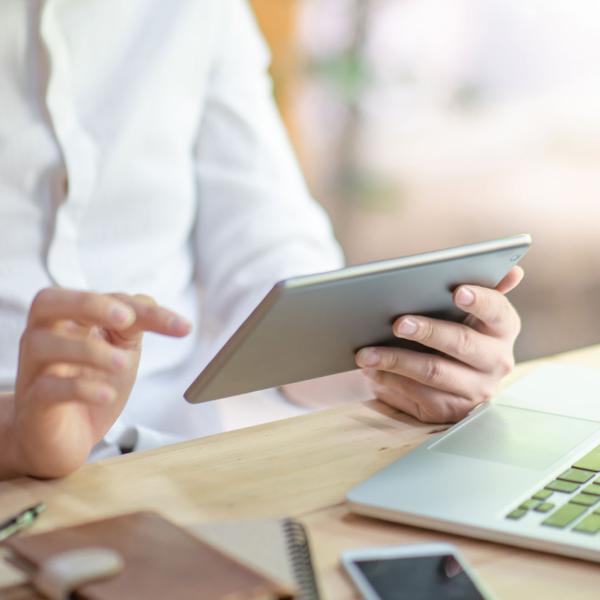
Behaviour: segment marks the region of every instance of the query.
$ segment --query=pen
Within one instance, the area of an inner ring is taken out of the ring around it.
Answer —
[[[42,502],[38,504],[26,509],[20,513],[8,519],[0,524],[0,542],[15,534],[31,526],[40,513],[45,510],[45,506]]]

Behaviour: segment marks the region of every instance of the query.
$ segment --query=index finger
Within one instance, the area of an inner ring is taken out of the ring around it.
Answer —
[[[59,288],[46,288],[37,293],[31,305],[28,318],[28,327],[39,327],[48,326],[59,321],[69,320],[88,326],[95,325],[117,330],[129,327],[135,320],[136,316],[131,307],[117,299],[103,294]]]
[[[114,294],[113,296],[129,306],[135,313],[135,320],[131,326],[127,329],[118,333],[123,337],[133,337],[141,332],[145,331],[157,333],[170,336],[181,337],[186,335],[191,331],[192,327],[191,323],[186,319],[177,313],[161,306],[157,304],[153,298],[143,295],[130,296],[123,294]]]
[[[490,333],[498,337],[516,336],[520,329],[520,319],[516,310],[507,298],[499,291],[492,289],[469,285],[462,285],[455,290],[453,297],[456,305],[462,310],[471,315],[483,324]]]

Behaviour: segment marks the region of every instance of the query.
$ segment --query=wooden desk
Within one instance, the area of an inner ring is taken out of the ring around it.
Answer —
[[[339,600],[358,598],[338,565],[338,556],[343,549],[365,545],[451,540],[459,546],[498,599],[536,598],[573,600],[600,597],[600,567],[595,564],[393,524],[352,515],[344,505],[344,495],[349,488],[404,454],[440,427],[421,424],[376,401],[348,405],[316,413],[89,465],[63,480],[45,482],[24,478],[0,484],[0,518],[42,499],[49,507],[34,528],[38,531],[127,511],[152,508],[183,524],[212,520],[277,515],[295,515],[308,526],[324,598]],[[553,358],[565,362],[600,367],[600,350],[600,346]],[[516,377],[535,365],[529,363],[519,367]]]

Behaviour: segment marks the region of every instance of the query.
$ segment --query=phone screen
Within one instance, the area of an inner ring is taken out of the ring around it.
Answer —
[[[355,566],[382,600],[485,600],[455,557],[449,554],[447,555],[408,557],[355,561]]]

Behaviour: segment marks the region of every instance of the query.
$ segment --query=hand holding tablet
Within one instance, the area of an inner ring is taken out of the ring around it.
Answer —
[[[483,398],[512,360],[512,343],[518,329],[518,316],[501,294],[518,284],[522,273],[510,270],[526,252],[531,242],[528,234],[414,256],[346,268],[333,272],[290,279],[277,284],[187,390],[185,395],[189,402],[200,402],[356,369],[356,352],[363,348],[377,348],[385,363],[379,363],[378,372],[385,372],[378,385],[397,392],[398,396],[381,398],[415,415],[414,401],[404,386],[420,385],[432,389],[431,403],[455,403],[455,398],[462,398],[471,408],[478,399]],[[469,377],[478,398],[462,397],[465,388],[450,388],[458,373]],[[407,321],[406,315],[420,315],[415,334],[401,334],[399,327]],[[411,378],[416,373],[396,372],[410,358],[428,384]],[[421,354],[428,342],[431,347],[449,355],[432,357]],[[456,305],[455,300],[470,292],[476,296],[470,304]],[[440,420],[449,414],[417,415],[429,420]],[[462,361],[471,352],[470,360],[490,361],[476,366]],[[461,326],[467,312],[473,315]],[[435,388],[435,381],[441,381],[442,389]]]
[[[469,315],[462,324],[423,316],[402,316],[393,325],[394,334],[400,338],[415,341],[442,354],[427,354],[399,348],[365,348],[357,353],[357,365],[364,368],[364,374],[369,378],[374,395],[385,402],[426,422],[435,423],[455,422],[467,415],[475,406],[490,399],[502,378],[511,372],[514,366],[513,346],[520,329],[520,321],[517,312],[504,295],[516,287],[522,279],[524,273],[520,267],[513,267],[495,290],[476,286],[460,286],[453,294],[455,305]]]

